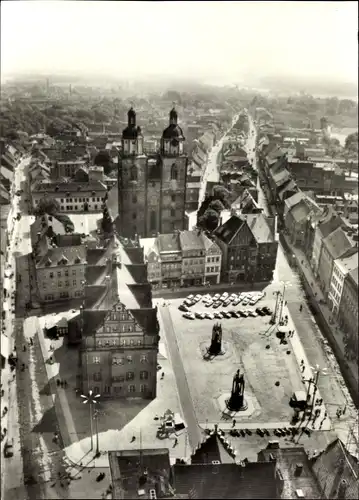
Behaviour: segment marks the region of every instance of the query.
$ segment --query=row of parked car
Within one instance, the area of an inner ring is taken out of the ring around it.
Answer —
[[[274,435],[278,437],[293,436],[297,435],[301,430],[297,428],[292,426],[288,428],[279,428],[272,431]],[[229,432],[230,435],[236,437],[240,437],[240,436],[244,437],[247,435],[251,436],[253,432],[249,429],[240,429],[242,430],[235,429],[231,429]],[[261,437],[270,436],[270,433],[268,429],[263,429],[257,428],[255,433]],[[302,429],[305,433],[310,435],[310,431],[306,429]]]
[[[266,306],[260,308],[256,308],[256,310],[242,309],[225,311],[205,312],[201,312],[197,311],[193,313],[188,310],[187,306],[183,305],[179,305],[179,310],[184,311],[183,317],[192,320],[197,319],[217,319],[244,318],[271,315],[272,311]]]
[[[211,307],[215,309],[219,308],[220,306],[224,307],[228,307],[230,305],[235,306],[241,303],[242,306],[250,305],[252,306],[256,304],[266,295],[262,292],[247,292],[238,294],[234,293],[230,294],[226,292],[222,294],[217,293],[213,297],[209,294],[203,295],[203,296],[199,294],[195,295],[190,295],[184,300],[183,304],[188,307],[192,307],[194,305],[199,302],[203,302],[207,308]]]

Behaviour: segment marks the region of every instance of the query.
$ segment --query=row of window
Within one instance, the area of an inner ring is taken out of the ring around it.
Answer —
[[[61,211],[68,210],[70,211],[75,210],[83,210],[85,209],[85,205],[69,205],[63,206],[65,205],[60,205],[60,209]],[[101,209],[101,205],[99,205],[95,204],[93,208],[95,209],[93,210],[99,210]]]
[[[105,201],[105,198],[97,197],[94,197],[90,198],[72,198],[60,199],[60,201],[61,203],[76,202],[82,203],[87,202],[91,202],[89,201],[96,202]]]
[[[60,277],[64,276],[67,277],[69,276],[69,270],[67,269],[63,271],[57,271],[57,276]],[[54,272],[50,272],[48,277],[51,279],[54,278]],[[72,276],[76,276],[78,270],[74,269],[72,271]],[[82,271],[82,268],[81,269]]]
[[[191,259],[189,260],[184,260],[184,264],[185,266],[192,265],[200,265],[205,263],[205,260],[203,259]]]
[[[220,269],[219,266],[212,266],[210,267],[206,267],[206,273],[212,273],[216,272],[215,273],[219,272]]]
[[[67,279],[64,283],[65,288],[70,286],[70,283]],[[63,285],[63,283],[62,281],[58,281],[57,284],[60,289]],[[43,282],[42,285],[43,289],[46,289],[47,287],[47,286],[46,282]],[[77,286],[77,281],[75,280],[73,280],[73,286]],[[49,287],[52,288],[52,286]]]
[[[217,262],[219,262],[220,261],[220,257],[218,256],[216,257],[207,257],[207,263],[214,262],[212,263]]]
[[[132,384],[127,385],[127,387],[128,393],[133,393],[137,391],[136,385]],[[121,386],[114,386],[112,390],[116,393],[122,393],[125,387]],[[145,384],[140,384],[140,392],[145,394],[148,390],[148,386]],[[111,387],[107,386],[104,387],[104,392],[106,393],[110,393],[111,391]],[[99,387],[94,387],[94,393],[96,394],[100,394],[100,391],[101,392]],[[113,381],[116,382],[116,379],[115,381],[113,376]]]
[[[54,299],[54,295],[52,294],[46,294],[44,298],[46,302],[47,301],[53,301]],[[69,292],[63,291],[64,292],[60,292],[60,298],[69,298]],[[81,297],[83,294],[84,293],[80,290],[76,290],[74,294],[75,297]]]
[[[125,380],[127,381],[131,381],[135,379],[135,372],[129,371],[130,372],[126,372],[126,374],[117,375],[112,377],[113,381],[124,382]],[[147,380],[149,377],[149,372],[147,371],[140,371],[140,380]],[[93,374],[93,380],[96,381],[101,381],[102,379],[102,372],[98,372]]]
[[[101,341],[103,340],[97,340],[96,345],[99,347],[113,346],[117,346],[118,345],[122,347],[129,346],[141,346],[143,343],[142,339],[136,339],[138,340],[130,339],[129,341],[125,339],[113,339],[109,340]],[[112,329],[112,333],[119,333],[120,327],[113,327]],[[122,331],[124,330],[121,327]]]
[[[124,364],[124,358],[115,356],[117,357],[113,357],[112,362],[112,364]],[[101,362],[101,356],[93,356],[93,364],[100,364]],[[140,358],[140,363],[144,363],[148,362],[148,358],[147,355],[141,355]],[[133,362],[133,357],[129,355],[130,356],[126,356],[126,360],[128,364]]]
[[[119,324],[115,325],[106,325],[104,328],[104,332],[107,333],[130,332],[134,332],[136,329],[134,324],[123,324],[117,325]]]

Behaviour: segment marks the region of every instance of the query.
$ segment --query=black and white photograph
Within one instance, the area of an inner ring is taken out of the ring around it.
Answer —
[[[0,186],[1,430],[1,500],[246,499],[357,499],[359,490],[358,173],[358,1],[134,1],[17,0],[1,2]]]

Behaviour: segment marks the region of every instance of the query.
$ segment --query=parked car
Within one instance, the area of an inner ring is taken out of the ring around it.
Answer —
[[[223,319],[222,313],[220,312],[216,312],[218,311],[214,312],[214,317],[217,319]]]
[[[255,296],[249,301],[249,305],[253,306],[254,305],[260,300],[260,297],[259,296]]]
[[[233,310],[232,310],[230,311],[229,312],[229,313],[232,317],[236,318],[240,317],[237,315],[237,312]]]
[[[226,300],[222,303],[223,308],[224,307],[228,307],[226,306],[230,305],[231,301],[228,299]]]
[[[255,310],[258,315],[262,316],[266,316],[266,313],[261,309],[263,308],[258,308],[260,307],[256,308],[256,310]]]
[[[206,318],[212,320],[214,319],[214,315],[211,313],[205,312],[207,313],[204,313]]]
[[[193,320],[195,319],[195,315],[193,313],[187,312],[188,313],[184,313],[183,316],[184,317],[187,319]]]
[[[232,305],[235,306],[239,304],[240,303],[240,299],[237,297],[234,301],[233,299]]]
[[[4,457],[7,458],[13,457],[13,439],[11,438],[10,440],[9,438],[5,444],[4,449]]]
[[[271,315],[272,313],[272,311],[268,308],[270,307],[265,306],[263,308],[262,306],[262,311],[267,315]]]
[[[243,299],[241,305],[245,306],[249,304],[249,301],[247,297]]]
[[[227,311],[223,311],[222,313],[223,317],[228,318],[226,319],[230,319],[232,317],[230,313]]]
[[[187,298],[187,299],[184,300],[183,304],[189,307],[190,307],[195,303],[192,300]]]
[[[191,301],[194,299],[194,295],[192,294],[191,294],[186,298]]]
[[[218,293],[214,295],[213,298],[214,301],[218,301],[220,298],[220,294]]]
[[[198,312],[196,312],[194,313],[196,318],[199,319],[204,319],[204,313]]]
[[[186,305],[182,304],[177,308],[181,311],[185,312],[189,312],[189,308]]]
[[[197,294],[194,298],[193,300],[197,303],[197,302],[201,301],[202,297],[200,294]]]
[[[251,310],[247,310],[248,315],[252,317],[257,317],[258,315],[255,311]]]
[[[229,295],[227,292],[224,292],[221,296],[219,300],[224,301],[228,299]]]
[[[264,433],[261,429],[257,428],[256,431],[256,432],[260,437],[264,437]]]
[[[221,306],[221,302],[219,301],[218,301],[213,304],[213,308],[216,309]]]
[[[248,317],[248,313],[244,310],[241,309],[237,311],[240,316],[246,318]]]
[[[211,300],[210,300],[205,303],[205,307],[211,307],[213,305],[213,301]]]

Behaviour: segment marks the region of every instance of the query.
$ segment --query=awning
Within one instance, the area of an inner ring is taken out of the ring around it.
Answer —
[[[8,358],[10,351],[10,342],[8,337],[3,333],[1,335],[1,355],[6,358]]]

